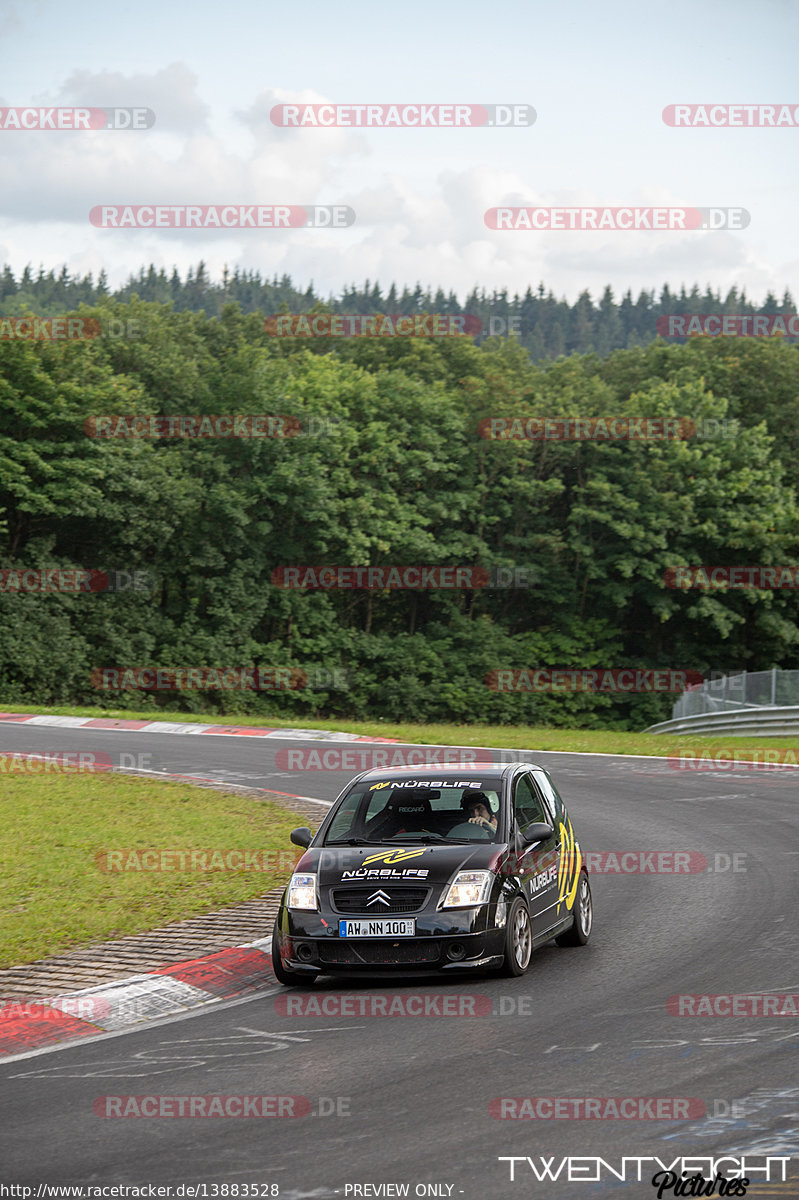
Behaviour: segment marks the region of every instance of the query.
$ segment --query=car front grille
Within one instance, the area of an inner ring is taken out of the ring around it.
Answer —
[[[437,962],[441,954],[441,945],[439,941],[402,942],[393,945],[390,941],[359,941],[357,946],[344,940],[321,943],[320,949],[320,962],[330,965],[402,965]]]
[[[378,916],[385,914],[410,913],[423,909],[431,890],[424,887],[395,887],[382,889],[374,885],[366,887],[337,888],[332,891],[332,905],[338,912],[352,914],[367,914]],[[384,897],[388,897],[388,905],[380,899],[373,899],[378,891]]]

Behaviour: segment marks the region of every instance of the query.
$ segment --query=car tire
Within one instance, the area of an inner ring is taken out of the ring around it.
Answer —
[[[272,969],[277,981],[286,986],[302,986],[313,982],[317,973],[301,972],[292,971],[284,966],[279,947],[278,932],[278,925],[277,920],[273,930],[271,947]]]
[[[507,917],[503,963],[499,973],[508,976],[523,976],[529,968],[532,954],[532,931],[527,903],[518,895],[511,904]]]
[[[582,871],[575,900],[573,922],[570,928],[555,938],[557,945],[564,947],[571,946],[584,945],[588,943],[593,923],[593,912],[590,886],[587,874]]]

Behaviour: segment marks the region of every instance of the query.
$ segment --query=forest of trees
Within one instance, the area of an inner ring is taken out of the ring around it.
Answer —
[[[353,715],[416,720],[442,719],[636,728],[669,716],[673,697],[649,695],[502,693],[487,687],[486,676],[495,669],[542,667],[671,667],[702,672],[799,666],[799,613],[795,590],[678,591],[665,586],[664,573],[678,564],[796,564],[799,460],[799,347],[776,339],[697,338],[681,346],[662,342],[537,362],[514,340],[390,338],[314,343],[267,336],[262,315],[229,303],[216,314],[218,291],[197,288],[198,313],[186,303],[105,297],[79,313],[133,333],[78,341],[0,340],[0,611],[0,701],[180,707],[188,711]],[[528,572],[532,587],[459,590],[292,590],[275,583],[278,568],[301,564],[476,566]],[[302,669],[321,672],[319,686],[283,692],[97,692],[92,670],[129,667]],[[495,416],[678,418],[705,425],[706,436],[613,442],[485,440],[479,422]],[[205,414],[291,415],[301,435],[277,438],[96,437],[90,417]],[[9,569],[49,567],[143,573],[147,588],[81,594],[20,592],[9,586]],[[2,297],[5,307],[24,298],[40,316],[59,302],[34,302],[35,280]],[[283,296],[292,312],[308,307],[309,297]],[[251,280],[254,294],[272,286]]]
[[[60,272],[25,269],[18,280],[7,266],[0,277],[0,316],[20,314],[27,309],[47,318],[84,304],[95,305],[110,296],[123,302],[134,298],[173,305],[175,311],[203,312],[209,316],[220,316],[226,304],[237,303],[244,314],[259,312],[269,316],[281,311],[302,313],[321,303],[332,312],[368,314],[381,313],[408,315],[425,312],[452,315],[468,314],[481,320],[483,332],[477,339],[478,345],[490,335],[516,330],[520,342],[535,361],[551,360],[570,353],[596,353],[603,357],[615,349],[649,345],[657,337],[657,319],[674,314],[768,314],[785,317],[796,313],[795,303],[787,290],[780,301],[770,292],[759,305],[733,287],[724,298],[707,287],[703,292],[696,286],[676,292],[665,285],[658,294],[642,290],[636,300],[629,291],[617,302],[608,286],[596,304],[585,290],[572,305],[545,289],[543,283],[521,296],[475,288],[461,304],[453,293],[421,287],[384,290],[376,283],[345,287],[339,297],[322,297],[310,286],[304,291],[296,288],[287,274],[267,281],[256,271],[225,271],[219,283],[212,282],[202,261],[182,279],[176,269],[169,273],[151,265],[112,293],[103,272],[95,282],[92,275],[70,277],[65,266]]]

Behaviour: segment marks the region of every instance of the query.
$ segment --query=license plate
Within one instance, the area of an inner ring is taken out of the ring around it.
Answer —
[[[362,937],[415,937],[415,919],[396,919],[382,918],[367,920],[339,920],[339,936],[343,938]]]

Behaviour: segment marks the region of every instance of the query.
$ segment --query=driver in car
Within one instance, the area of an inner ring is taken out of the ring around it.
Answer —
[[[464,792],[461,802],[461,806],[468,815],[468,823],[474,823],[492,833],[496,831],[498,823],[496,814],[492,813],[489,801],[485,793],[476,789],[469,789]]]

